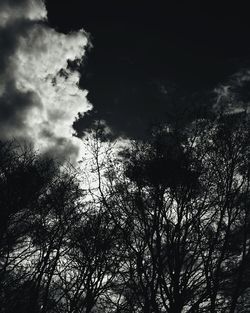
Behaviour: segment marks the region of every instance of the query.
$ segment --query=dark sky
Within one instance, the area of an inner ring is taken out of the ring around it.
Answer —
[[[151,123],[179,118],[186,112],[190,114],[197,114],[197,106],[202,114],[211,108],[211,104],[216,101],[213,91],[221,85],[227,85],[233,75],[249,66],[250,47],[249,34],[250,19],[247,15],[247,11],[242,7],[225,7],[169,6],[165,7],[158,1],[153,1],[149,4],[133,4],[128,1],[117,1],[113,2],[72,0],[70,1],[47,1],[48,18],[50,25],[60,31],[65,33],[82,28],[89,32],[93,47],[88,53],[87,58],[80,70],[81,74],[80,86],[89,91],[88,98],[95,108],[73,125],[79,134],[92,125],[94,121],[99,119],[104,120],[116,135],[123,135],[131,137],[138,137],[142,136]]]

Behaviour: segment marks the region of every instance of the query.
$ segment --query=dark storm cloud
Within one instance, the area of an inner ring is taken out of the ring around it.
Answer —
[[[188,111],[192,111],[194,107],[205,114],[212,106],[212,102],[216,101],[214,91],[223,81],[238,71],[239,60],[248,58],[250,52],[248,39],[249,19],[243,18],[242,12],[237,12],[237,8],[227,11],[228,6],[221,10],[217,7],[211,10],[201,9],[188,5],[184,7],[162,6],[159,1],[149,4],[140,4],[127,1],[123,3],[86,1],[85,2],[74,0],[70,2],[64,1],[60,2],[60,7],[51,1],[47,1],[48,15],[51,25],[64,31],[83,27],[91,33],[94,48],[90,52],[82,70],[82,76],[80,85],[88,90],[88,98],[95,108],[73,124],[79,136],[92,126],[98,119],[105,120],[117,135],[124,134],[130,137],[140,137],[150,125],[155,121],[180,117]]]
[[[16,49],[17,49],[20,36],[25,35],[34,24],[34,22],[20,17],[16,19],[11,18],[11,21],[5,22],[7,23],[0,24],[0,52],[1,56],[0,61],[0,73],[1,75],[5,74],[9,76],[14,75],[14,72],[10,72],[6,73],[8,69],[8,64],[9,66],[11,56],[15,53]],[[0,5],[0,11],[5,7]]]
[[[8,81],[5,90],[0,98],[0,106],[1,110],[0,119],[0,126],[1,138],[21,137],[28,138],[28,134],[24,132],[26,127],[24,121],[30,107],[39,106],[40,104],[36,94],[30,91],[22,92],[15,88],[15,81]]]
[[[9,58],[14,52],[16,48],[17,43],[15,34],[12,32],[17,30],[16,29],[16,27],[13,31],[9,32],[6,28],[0,28],[0,50],[1,54],[0,63],[0,70],[2,75],[4,71],[5,71],[7,67],[7,63],[9,62]]]

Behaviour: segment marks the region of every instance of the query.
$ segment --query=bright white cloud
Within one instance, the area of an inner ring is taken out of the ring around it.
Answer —
[[[4,18],[1,27],[7,29],[21,18],[23,22],[34,20],[36,21],[25,26],[25,31],[17,33],[15,40],[16,47],[14,52],[9,57],[5,77],[1,77],[1,89],[3,95],[8,86],[7,86],[9,80],[14,84],[15,92],[27,98],[28,105],[21,109],[13,104],[14,109],[12,113],[15,117],[15,123],[5,125],[5,137],[24,137],[28,138],[32,140],[36,148],[43,152],[51,152],[61,158],[70,158],[72,162],[77,161],[82,144],[80,139],[73,137],[72,123],[79,112],[83,113],[92,108],[86,99],[87,91],[83,91],[78,87],[79,77],[79,72],[70,70],[67,66],[67,61],[81,59],[83,56],[88,42],[86,34],[83,30],[68,34],[59,33],[48,27],[45,23],[41,23],[46,15],[46,11],[41,1],[30,0],[21,8],[17,6],[12,7],[6,4],[1,14]],[[3,105],[7,111],[10,110],[12,104],[5,101]],[[22,112],[17,115],[18,111]]]

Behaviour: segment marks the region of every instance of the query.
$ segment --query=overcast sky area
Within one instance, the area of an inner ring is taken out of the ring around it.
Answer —
[[[193,118],[203,116],[224,103],[233,111],[239,109],[239,105],[249,102],[250,94],[250,54],[249,27],[250,21],[244,8],[220,8],[176,6],[163,7],[159,2],[155,1],[150,5],[136,5],[126,1],[118,1],[110,2],[73,0],[69,1],[11,0],[0,0],[0,123],[1,139],[17,138],[31,140],[38,150],[77,160],[81,149],[81,136],[99,121],[109,129],[113,137],[143,138],[152,124],[181,120],[182,124]]]

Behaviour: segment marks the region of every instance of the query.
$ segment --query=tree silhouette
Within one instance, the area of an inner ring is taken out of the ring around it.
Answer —
[[[124,264],[121,268],[120,280],[126,288],[120,290],[126,303],[124,311],[139,312],[196,312],[226,310],[234,312],[240,291],[241,278],[245,269],[247,245],[246,222],[248,213],[249,175],[249,127],[247,118],[240,116],[223,116],[214,121],[196,121],[189,128],[182,132],[169,128],[159,129],[148,142],[136,142],[122,152],[123,160],[118,167],[115,162],[107,171],[112,173],[101,187],[101,197],[115,223],[122,230],[125,249]],[[242,244],[238,248],[243,255],[234,265],[238,282],[230,295],[225,293],[226,277],[233,259],[237,258],[233,241],[239,230],[245,234],[241,240]]]
[[[155,313],[242,312],[250,288],[249,281],[250,234],[249,230],[250,140],[248,114],[232,115],[224,114],[212,120],[199,119],[180,129],[164,125],[154,129],[151,136],[142,141],[131,141],[118,151],[112,143],[102,143],[102,134],[99,129],[87,143],[91,158],[82,162],[80,170],[68,165],[63,165],[36,153],[28,146],[21,145],[14,141],[0,143],[0,289],[1,313],[23,312],[42,313],[92,313],[103,312],[126,313]]]

